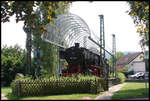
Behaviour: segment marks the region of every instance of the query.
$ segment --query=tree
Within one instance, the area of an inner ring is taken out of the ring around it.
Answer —
[[[108,59],[108,63],[109,63],[111,68],[110,69],[111,74],[113,71],[113,57],[111,57]],[[116,62],[122,57],[124,56],[124,53],[120,52],[116,52]]]
[[[44,34],[42,33],[46,31],[45,25],[48,23],[54,24],[52,23],[54,23],[52,18],[56,18],[56,15],[60,14],[60,11],[62,14],[62,11],[64,12],[66,11],[64,9],[71,3],[70,1],[51,1],[53,2],[47,1],[2,1],[1,4],[1,22],[4,22],[2,23],[9,21],[9,18],[14,15],[16,16],[16,22],[23,21],[24,21],[24,25],[25,27],[28,26],[32,28],[32,33],[37,34]],[[50,49],[51,47],[51,50],[55,49],[53,45],[49,46],[44,45],[48,48],[45,49],[45,51]],[[44,44],[47,42],[43,42],[39,40],[36,40],[42,43],[40,44]],[[38,10],[40,7],[40,12],[37,12],[37,8]],[[53,55],[49,55],[54,57]],[[38,37],[37,39],[39,39]],[[51,62],[50,60],[49,62]],[[53,64],[55,64],[54,62]],[[53,65],[52,67],[54,67]]]
[[[21,73],[25,74],[25,70],[26,72],[25,68],[26,64],[25,60],[26,56],[26,51],[22,49],[17,45],[16,44],[13,48],[12,46],[8,47],[6,45],[2,47],[1,54],[1,61],[2,59],[1,64],[1,76],[2,82],[3,82],[5,86],[9,85],[10,83],[15,77],[17,73]]]
[[[129,7],[130,5],[130,9],[131,10],[127,11],[130,16],[132,17],[134,22],[137,27],[137,33],[139,33],[141,37],[140,44],[141,42],[141,46],[142,48],[146,46],[149,50],[149,1],[128,1]]]
[[[72,2],[68,1],[56,1],[58,2],[50,1],[52,2],[48,1],[1,1],[1,22],[5,22],[9,21],[9,18],[14,15],[16,16],[16,22],[20,21],[24,21],[24,25],[27,26],[29,26],[33,28],[34,30],[35,26],[34,21],[35,23],[36,17],[39,15],[36,15],[35,10],[36,12],[36,8],[37,8],[42,4],[43,6],[42,10],[43,10],[46,12],[41,14],[42,17],[46,17],[47,18],[46,22],[48,23],[50,23],[48,22],[53,23],[52,17],[53,18],[55,18],[57,13],[56,14],[57,9],[58,9],[63,6],[66,6]]]
[[[117,61],[122,57],[124,56],[124,53],[120,52],[116,52],[116,61]],[[113,57],[110,57],[110,59],[108,61],[111,66],[113,63]]]
[[[56,75],[55,70],[59,69],[57,68],[59,63],[57,62],[59,62],[58,51],[59,51],[57,46],[54,45],[50,43],[46,42],[41,39],[41,29],[39,29],[40,26],[45,25],[47,24],[47,20],[46,16],[42,17],[41,14],[47,13],[45,12],[47,11],[43,10],[44,5],[42,3],[37,9],[35,13],[37,14],[35,15],[38,15],[36,19],[35,25],[36,30],[33,30],[33,44],[35,48],[40,47],[40,48],[43,52],[43,56],[41,57],[39,63],[40,61],[40,65],[42,65],[44,67],[42,71],[42,76],[51,76]],[[60,6],[56,11],[56,17],[60,14],[68,13],[69,4],[68,6],[64,6],[60,4],[62,3],[60,2],[57,4]],[[43,31],[45,31],[47,30],[43,27],[42,26]]]

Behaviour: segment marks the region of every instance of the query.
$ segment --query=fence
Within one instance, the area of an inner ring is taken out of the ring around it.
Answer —
[[[119,79],[111,78],[108,79],[109,83],[109,88],[115,85],[119,84]]]
[[[106,80],[102,79],[96,79],[92,80],[93,79],[89,80],[19,80],[13,83],[12,89],[12,93],[15,95],[20,96],[33,96],[46,95],[50,94],[50,95],[54,94],[58,94],[75,93],[97,93],[101,91],[104,91],[106,87]]]

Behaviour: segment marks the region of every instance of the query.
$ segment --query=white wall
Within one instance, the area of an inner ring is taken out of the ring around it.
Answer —
[[[145,63],[143,62],[136,62],[138,63],[133,63],[133,68],[136,73],[139,72],[145,72]]]
[[[129,69],[129,71],[133,70],[135,72],[133,73],[141,72],[145,72],[146,71],[145,68],[145,62],[141,59],[143,58],[139,58],[144,54],[139,55],[137,58],[135,58],[129,65],[128,71]]]

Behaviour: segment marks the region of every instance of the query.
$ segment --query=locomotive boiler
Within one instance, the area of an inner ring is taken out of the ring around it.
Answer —
[[[64,51],[60,51],[60,57],[61,59],[65,59],[66,60],[68,64],[67,69],[63,69],[62,72],[62,74],[60,75],[65,76],[71,76],[72,74],[76,75],[81,74],[85,75],[86,74],[96,75],[96,76],[100,77],[100,56],[98,54],[94,53],[91,51],[85,48],[79,46],[79,43],[75,43],[75,46],[73,46],[69,48],[68,48]]]

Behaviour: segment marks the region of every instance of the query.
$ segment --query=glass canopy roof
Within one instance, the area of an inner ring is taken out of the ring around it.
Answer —
[[[87,38],[90,37],[91,37],[92,32],[90,30],[88,26],[84,20],[80,17],[74,14],[69,14],[71,13],[67,14],[60,15],[55,19],[54,20],[54,24],[52,25],[53,24],[48,24],[46,25],[47,33],[46,33],[42,35],[42,39],[46,41],[54,44],[60,47],[67,48],[75,45],[73,44],[75,43],[80,43],[81,48],[82,47],[86,47],[85,48],[93,50],[98,52],[99,49],[97,45],[96,45]]]

